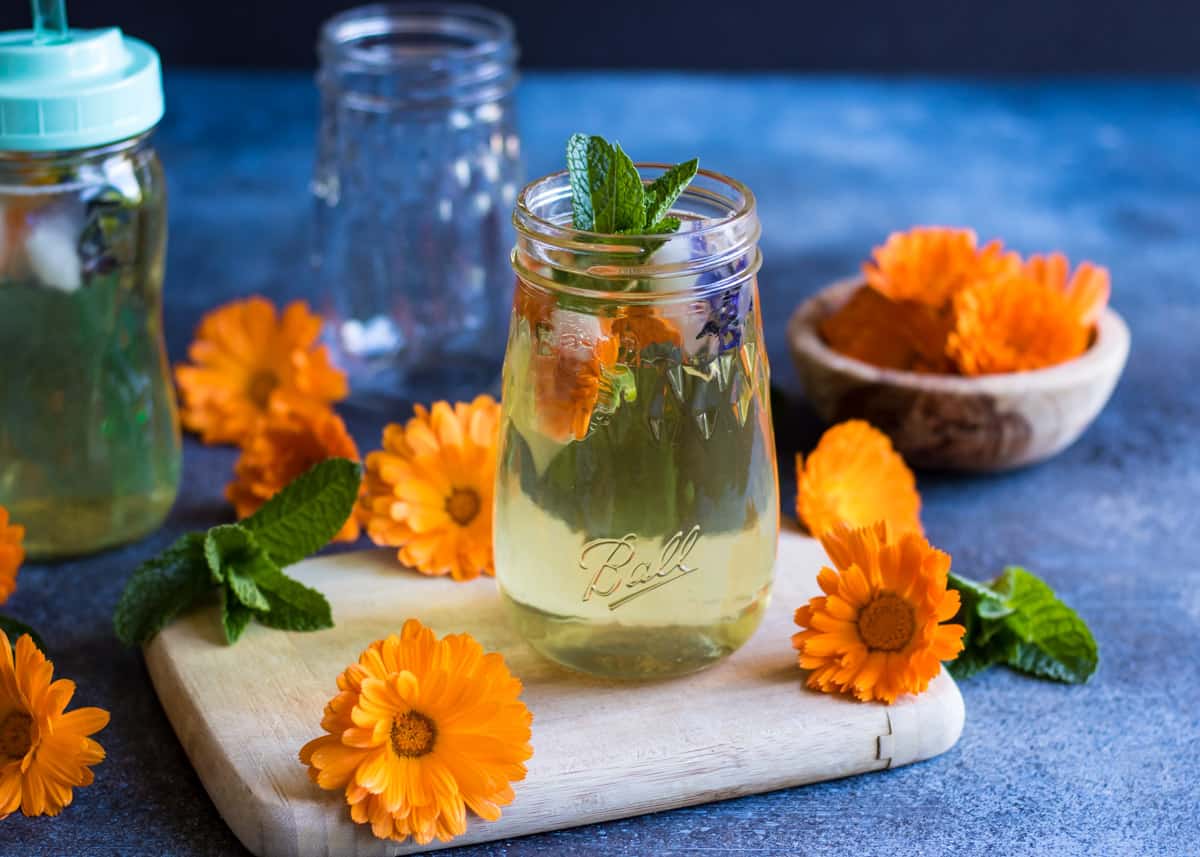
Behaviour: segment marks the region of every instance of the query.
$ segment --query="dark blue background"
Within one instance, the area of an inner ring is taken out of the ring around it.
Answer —
[[[795,304],[827,282],[850,273],[889,230],[927,222],[970,225],[1025,252],[1058,248],[1112,269],[1114,307],[1129,321],[1134,342],[1127,371],[1106,410],[1076,444],[1045,465],[991,477],[918,474],[926,531],[962,574],[984,579],[1015,562],[1040,574],[1089,621],[1101,646],[1101,668],[1088,686],[1068,687],[995,669],[962,684],[967,724],[957,747],[927,763],[846,780],[455,851],[465,857],[745,854],[757,857],[981,855],[1195,857],[1200,836],[1200,489],[1200,167],[1200,83],[896,81],[843,78],[530,74],[517,91],[528,170],[532,176],[560,167],[566,135],[585,127],[620,139],[635,157],[676,162],[699,153],[705,166],[743,179],[758,195],[763,226],[761,287],[786,511],[794,494],[792,454],[813,448],[821,428],[802,398],[784,343],[785,320]],[[110,755],[59,819],[12,817],[0,823],[2,857],[223,857],[244,853],[209,801],[160,707],[138,652],[122,649],[112,635],[110,613],[132,568],[185,532],[232,519],[222,495],[237,452],[187,439],[182,494],[165,527],[137,545],[58,564],[27,563],[5,611],[42,630],[59,674],[79,683],[73,705],[99,705],[112,711],[112,724],[97,736]],[[168,74],[168,113],[157,139],[168,174],[171,230],[165,294],[166,331],[172,359],[181,360],[202,312],[233,298],[257,292],[279,300],[305,289],[316,96],[310,75]],[[364,451],[376,447],[383,420],[343,412]]]
[[[526,68],[668,68],[706,70],[768,69],[909,72],[1200,72],[1200,5],[1194,0],[843,0],[831,3],[796,0],[695,0],[684,2],[590,0],[497,0],[484,4],[510,14],[516,22]],[[322,19],[353,4],[336,0],[239,0],[230,3],[111,0],[86,3],[74,0],[68,11],[73,25],[89,27],[115,24],[159,47],[166,65],[312,68],[317,30]],[[28,26],[28,3],[9,0],[0,9],[0,30]]]

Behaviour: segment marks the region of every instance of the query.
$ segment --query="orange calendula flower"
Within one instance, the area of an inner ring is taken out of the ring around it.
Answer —
[[[979,281],[956,295],[954,302],[954,327],[947,341],[948,352],[964,376],[1034,370],[1065,362],[1082,354],[1089,345],[1092,330],[1082,322],[1080,310],[1066,293],[1026,276],[1017,276]]]
[[[624,309],[612,323],[612,331],[622,349],[633,355],[635,360],[640,359],[640,352],[648,346],[662,344],[681,347],[684,342],[679,328],[669,320],[655,313],[651,307],[632,306]]]
[[[326,347],[315,345],[323,321],[301,301],[291,303],[279,317],[273,304],[260,296],[228,303],[204,316],[188,354],[192,364],[176,366],[175,374],[182,400],[181,417],[185,427],[200,434],[206,443],[244,442],[271,413],[323,409],[348,395],[345,374],[331,365]]]
[[[375,544],[399,547],[399,561],[427,575],[449,575],[460,581],[494,573],[492,532],[493,498],[499,427],[499,404],[489,396],[480,396],[470,403],[437,402],[428,410],[418,404],[414,416],[405,425],[389,424],[383,432],[383,449],[367,454],[365,489],[358,513]]]
[[[93,707],[64,711],[74,693],[75,683],[67,679],[52,681],[53,667],[27,634],[16,640],[15,655],[6,634],[0,631],[0,821],[20,808],[26,816],[57,815],[73,801],[73,788],[90,785],[94,780],[90,767],[105,759],[104,749],[90,736],[105,727],[109,720],[109,712]]]
[[[10,523],[8,510],[0,505],[0,604],[5,603],[15,589],[18,571],[24,560],[25,555],[23,547],[24,527]]]
[[[359,452],[342,419],[331,411],[320,410],[310,413],[295,412],[271,419],[262,424],[248,439],[235,466],[235,479],[226,487],[226,497],[234,506],[239,519],[250,515],[295,479],[322,461],[336,457],[359,460]],[[334,541],[353,541],[358,538],[360,529],[358,520],[352,515],[335,537]]]
[[[949,324],[940,313],[914,301],[894,302],[868,285],[858,288],[844,305],[820,322],[819,329],[823,339],[831,348],[845,355],[876,366],[907,371],[944,372],[952,368],[944,353]]]
[[[959,611],[959,593],[946,587],[951,560],[948,554],[932,548],[922,536],[911,532],[892,537],[883,522],[859,529],[840,525],[822,536],[821,541],[836,569],[822,568],[817,579],[824,594],[796,610],[795,622],[803,629],[792,637],[801,668],[810,670],[807,686],[825,692],[849,693],[863,701],[879,700],[891,704],[903,693],[921,693],[938,674],[942,661],[954,659],[963,648],[964,626],[944,623]]]
[[[411,837],[424,846],[435,838],[445,842],[466,832],[466,809],[491,822],[515,798],[511,783],[525,778],[525,763],[531,756],[531,714],[519,698],[522,688],[499,654],[487,652],[467,633],[438,638],[418,621],[410,618],[401,633],[373,643],[337,678],[339,692],[327,705],[320,725],[327,733],[306,744],[298,754],[313,781],[323,789],[344,791],[354,822],[370,825],[376,837],[402,841]]]
[[[914,475],[887,436],[863,420],[848,420],[828,429],[806,461],[798,454],[796,458],[798,492],[796,504],[797,515],[812,535],[819,537],[842,522],[858,528],[882,519],[897,533],[908,531],[923,532],[920,520],[920,497],[916,489]]]
[[[884,244],[873,251],[873,261],[864,264],[863,271],[869,285],[893,301],[914,301],[938,310],[945,310],[956,293],[975,280],[1018,270],[1021,265],[1017,254],[1003,251],[1000,241],[994,241],[980,248],[974,230],[939,227],[916,227],[905,232],[892,233]]]
[[[539,430],[546,436],[560,443],[586,438],[593,411],[608,381],[605,372],[616,364],[619,351],[619,337],[612,335],[609,323],[597,318],[568,310],[555,309],[549,317],[554,329],[554,344],[546,348],[537,348],[531,358],[534,381],[534,396]]]
[[[1107,269],[1085,261],[1078,266],[1073,273],[1069,272],[1069,260],[1061,253],[1052,253],[1047,255],[1032,255],[1025,261],[1024,272],[1027,277],[1062,293],[1081,324],[1088,327],[1096,323],[1108,302],[1111,290],[1109,273]]]

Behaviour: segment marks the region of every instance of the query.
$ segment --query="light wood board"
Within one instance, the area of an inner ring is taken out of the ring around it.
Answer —
[[[164,708],[212,800],[239,839],[259,857],[378,857],[422,851],[413,844],[384,843],[350,820],[343,794],[318,790],[296,758],[299,748],[318,733],[323,706],[336,693],[335,676],[373,640],[398,631],[407,617],[417,617],[440,634],[468,631],[488,649],[500,651],[526,686],[522,697],[535,716],[528,778],[515,785],[516,799],[495,824],[471,817],[466,835],[451,844],[481,842],[658,811],[903,765],[937,755],[956,743],[965,717],[961,695],[951,678],[943,672],[926,693],[890,706],[863,704],[806,690],[790,644],[793,609],[816,592],[815,573],[826,560],[818,542],[794,533],[782,534],[773,600],[761,628],[746,646],[715,667],[682,679],[633,684],[594,680],[559,669],[530,650],[508,627],[491,578],[460,584],[399,569],[391,551],[369,551],[314,559],[290,568],[289,573],[328,594],[338,627],[318,633],[283,633],[252,624],[236,648],[224,645],[215,615],[206,609],[181,618],[146,646],[146,662]]]

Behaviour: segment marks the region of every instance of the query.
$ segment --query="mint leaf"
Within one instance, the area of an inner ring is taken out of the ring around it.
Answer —
[[[44,654],[48,654],[44,642],[38,633],[31,627],[11,617],[0,615],[0,630],[8,637],[10,645],[14,646],[21,635],[29,635],[36,646]]]
[[[634,163],[618,144],[611,144],[600,136],[576,134],[569,139],[567,147],[568,172],[572,191],[572,212],[574,228],[600,233],[640,232],[645,225],[645,188]]]
[[[287,630],[304,631],[317,630],[333,626],[331,607],[324,595],[276,569],[272,572],[260,572],[255,579],[257,584],[264,592],[269,605],[268,612],[257,617],[260,622],[271,627]]]
[[[576,229],[594,231],[595,219],[592,203],[591,182],[593,157],[602,157],[607,145],[601,138],[597,138],[603,145],[595,144],[597,151],[593,156],[593,138],[588,135],[576,133],[570,137],[567,144],[567,159],[569,179],[572,191],[572,208],[573,224]],[[597,168],[602,165],[598,163]]]
[[[650,235],[672,233],[678,230],[683,223],[679,218],[671,217],[667,217],[662,219],[650,226],[645,227],[642,231],[643,234]]]
[[[189,608],[211,589],[212,582],[204,556],[204,533],[191,533],[180,538],[161,554],[142,563],[133,573],[123,592],[114,614],[114,629],[119,639],[126,645],[144,644],[181,612]]]
[[[276,569],[271,559],[257,542],[252,533],[235,524],[218,526],[209,530],[205,539],[205,557],[211,573],[218,582],[224,582],[232,596],[244,606],[252,610],[265,611],[270,607],[265,597],[259,590],[253,578],[260,569]]]
[[[305,558],[326,545],[338,532],[352,513],[358,494],[361,477],[361,465],[347,459],[331,458],[317,464],[278,493],[255,513],[240,522],[238,526],[251,532],[259,545],[264,549],[277,566],[284,567]]]
[[[1010,566],[992,585],[992,589],[1003,597],[1014,612],[1003,620],[1017,641],[1016,650],[1009,655],[1007,662],[1010,667],[1031,674],[1068,683],[1084,683],[1093,675],[1098,665],[1098,646],[1088,627],[1078,614],[1056,597],[1052,589],[1043,581],[1023,568]]]
[[[646,224],[644,199],[645,187],[633,161],[621,148],[619,144],[614,144],[614,176],[615,195],[612,232],[642,230]]]
[[[995,664],[1004,664],[1025,673],[1070,683],[1085,683],[1098,666],[1098,653],[1095,641],[1083,620],[1055,596],[1049,586],[1025,569],[1010,567],[988,587],[951,573],[948,584],[960,593],[962,606],[956,619],[965,626],[964,649],[947,668],[956,678],[967,678]]]
[[[657,227],[670,210],[682,192],[694,178],[698,171],[698,159],[693,159],[674,166],[665,172],[645,189],[645,224]],[[657,231],[674,231],[661,229]]]
[[[221,594],[222,616],[222,626],[228,645],[236,643],[245,630],[255,613],[252,609],[240,602],[226,589],[222,589]]]
[[[996,634],[1005,630],[1002,623],[992,620],[1011,612],[1001,597],[986,586],[950,572],[948,579],[948,586],[960,593],[961,607],[954,621],[964,626],[963,649],[954,660],[947,664],[948,671],[957,679],[968,678],[998,663],[1005,663],[1015,646],[1015,642],[1008,633]]]

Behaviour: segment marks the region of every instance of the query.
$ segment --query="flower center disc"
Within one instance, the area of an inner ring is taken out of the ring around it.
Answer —
[[[456,488],[446,502],[445,507],[447,513],[459,526],[466,526],[476,517],[479,512],[481,504],[479,496],[473,489],[460,489]]]
[[[30,749],[33,719],[27,714],[20,711],[12,711],[6,715],[0,723],[0,760],[9,761],[22,759]]]
[[[433,720],[416,711],[410,711],[393,719],[390,731],[390,744],[397,756],[409,758],[419,757],[431,752],[436,740],[437,730]]]
[[[916,621],[912,607],[897,594],[883,592],[861,610],[857,622],[859,636],[869,649],[887,651],[897,651],[903,649],[911,640],[916,630]]]
[[[247,390],[248,397],[262,410],[266,409],[272,392],[279,386],[279,380],[276,374],[269,370],[259,370],[252,375]]]

